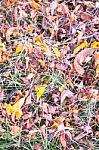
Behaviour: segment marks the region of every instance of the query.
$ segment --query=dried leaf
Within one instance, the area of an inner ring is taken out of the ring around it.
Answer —
[[[88,56],[91,56],[95,50],[99,49],[99,48],[87,48],[83,50],[77,54],[74,60],[74,66],[77,72],[81,75],[85,74],[84,73],[84,70],[82,66],[81,67],[82,64]]]
[[[22,43],[20,44],[16,47],[16,53],[18,53],[22,52],[23,48],[23,44]]]
[[[21,108],[23,105],[25,101],[25,97],[24,97],[20,99],[12,106],[19,108]]]
[[[34,9],[38,11],[42,11],[42,9],[41,5],[37,3],[33,0],[32,1],[32,3],[31,4]]]
[[[61,94],[61,105],[63,103],[66,97],[70,98],[74,95],[73,94],[70,90],[66,89],[68,90],[64,90]]]
[[[43,94],[47,85],[45,84],[37,87],[35,87],[35,89],[37,96],[37,103]]]
[[[13,32],[17,30],[17,28],[16,27],[12,27],[8,29],[6,33],[6,38],[7,42],[10,42],[10,35],[14,33]]]
[[[99,46],[99,42],[95,41],[91,44],[91,48],[98,48]]]
[[[1,40],[0,41],[0,52],[3,52],[4,50],[3,44]]]
[[[78,47],[74,49],[73,54],[73,55],[77,54],[80,50],[84,48],[88,45],[87,41],[85,41],[81,43]]]
[[[44,51],[48,51],[48,46],[44,43],[42,35],[38,36],[35,38],[35,44],[39,46],[41,46]]]
[[[63,133],[62,131],[59,138],[60,140],[60,142],[64,149],[66,149],[67,144],[66,143],[66,139],[64,131]]]
[[[11,129],[11,130],[10,134],[16,136],[20,134],[21,130],[21,128],[20,127],[15,125],[16,126],[12,126]]]
[[[60,52],[58,48],[57,47],[53,47],[53,50],[57,57],[60,58]]]
[[[4,92],[1,86],[0,87],[0,102],[3,102],[4,98]]]
[[[71,80],[71,79],[68,78],[66,81],[67,85],[68,83],[73,90],[74,88],[74,86]]]

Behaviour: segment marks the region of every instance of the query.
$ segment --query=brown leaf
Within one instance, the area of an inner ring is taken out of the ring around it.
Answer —
[[[16,126],[12,126],[11,129],[11,130],[10,134],[16,136],[19,134],[20,134],[21,130],[21,128],[15,125]]]
[[[82,64],[88,56],[91,56],[95,50],[99,50],[99,48],[87,48],[83,50],[77,54],[74,60],[74,66],[77,72],[81,75],[85,74],[84,73],[84,70],[82,66],[81,67]]]
[[[4,93],[2,88],[1,87],[0,85],[0,102],[2,102],[4,98]]]
[[[64,149],[66,149],[66,145],[67,147],[66,142],[65,133],[63,132],[61,132],[60,137],[60,142]]]
[[[45,127],[45,125],[41,126],[39,130],[43,140],[47,139],[46,138]]]
[[[83,12],[80,13],[81,17],[82,20],[86,20],[89,21],[93,19],[93,18],[90,14]]]
[[[73,94],[70,90],[66,89],[68,90],[64,90],[61,94],[61,105],[63,103],[66,97],[70,98],[74,95]]]
[[[17,28],[16,27],[12,27],[8,29],[6,33],[6,38],[7,42],[10,42],[10,36],[13,32],[17,30]]]

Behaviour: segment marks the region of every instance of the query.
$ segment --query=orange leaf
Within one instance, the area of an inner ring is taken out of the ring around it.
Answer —
[[[33,0],[32,1],[32,3],[31,4],[34,9],[38,11],[42,11],[41,5],[37,3]]]
[[[74,86],[71,80],[72,79],[68,79],[67,78],[66,83],[69,84],[72,89],[74,89]]]

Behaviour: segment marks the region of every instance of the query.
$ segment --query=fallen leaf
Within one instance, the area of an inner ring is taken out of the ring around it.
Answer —
[[[0,39],[0,52],[3,52],[4,50],[2,41]]]
[[[1,86],[0,87],[0,102],[3,102],[4,98],[4,92]]]
[[[74,49],[73,54],[73,55],[77,54],[80,50],[84,48],[88,45],[87,41],[85,41],[81,43],[78,47]]]
[[[83,62],[84,62],[87,57],[92,55],[94,51],[98,50],[99,48],[87,48],[83,50],[77,54],[74,60],[74,66],[77,72],[81,75],[85,74],[84,73],[84,70],[82,66],[81,66]]]
[[[73,90],[74,88],[74,86],[71,80],[71,79],[68,78],[66,81],[67,85],[68,83]]]
[[[4,0],[4,4],[8,7],[14,3],[15,3],[16,0]]]
[[[17,30],[17,27],[11,27],[7,30],[6,34],[6,38],[7,42],[10,42],[10,35],[14,33],[13,32]]]
[[[37,96],[37,103],[43,94],[47,85],[45,84],[37,87],[35,87],[35,89]]]
[[[18,53],[22,52],[23,48],[24,47],[22,43],[21,43],[16,47],[16,51],[14,52]]]
[[[38,11],[42,11],[42,9],[41,5],[37,3],[33,0],[32,1],[32,3],[31,4],[34,9]]]
[[[57,57],[58,58],[60,58],[60,52],[58,48],[57,47],[53,47],[53,50]]]
[[[61,131],[59,139],[61,144],[62,145],[65,150],[67,146],[66,141],[65,133]]]
[[[63,103],[66,97],[70,98],[74,95],[73,94],[70,90],[66,89],[68,90],[64,90],[61,94],[61,105]]]
[[[13,106],[19,108],[20,109],[23,105],[25,101],[25,97],[22,98],[18,100],[17,101]]]
[[[95,41],[91,44],[91,48],[95,48],[99,47],[99,42]]]
[[[99,75],[99,52],[97,52],[94,57],[95,66],[96,68],[96,77],[98,77]]]
[[[10,134],[16,136],[20,134],[21,130],[21,128],[20,127],[15,125],[16,126],[12,126],[11,129],[11,130]]]

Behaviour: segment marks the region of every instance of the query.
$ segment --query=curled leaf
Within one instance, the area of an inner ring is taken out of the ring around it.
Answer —
[[[85,74],[84,73],[84,70],[82,66],[82,64],[88,56],[91,56],[95,50],[99,49],[99,48],[87,48],[83,50],[77,54],[74,60],[74,66],[77,72],[81,75]]]
[[[81,49],[85,48],[88,44],[87,41],[84,41],[84,42],[80,44],[77,48],[74,49],[73,53],[74,55],[78,53]]]

